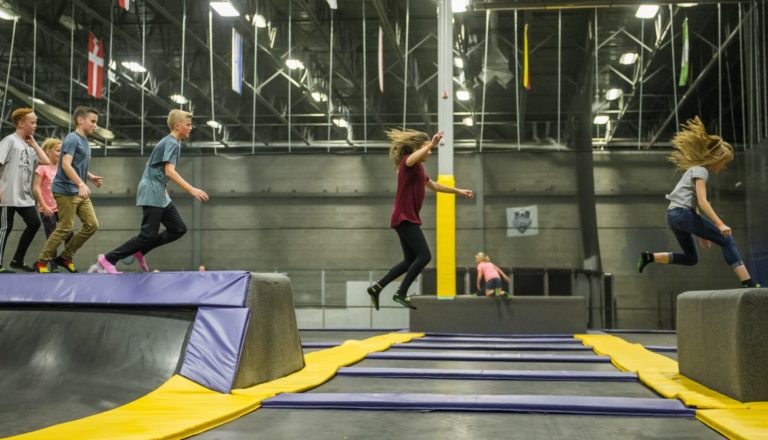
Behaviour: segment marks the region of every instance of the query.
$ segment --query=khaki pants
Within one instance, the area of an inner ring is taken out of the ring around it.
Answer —
[[[65,241],[73,229],[75,215],[81,220],[82,226],[72,237],[66,245],[64,251],[60,256],[66,260],[72,260],[75,253],[98,229],[98,222],[90,199],[83,198],[78,195],[68,196],[70,195],[53,194],[58,206],[59,221],[56,228],[48,239],[38,260],[46,262],[51,261],[56,255],[57,250],[60,244]]]

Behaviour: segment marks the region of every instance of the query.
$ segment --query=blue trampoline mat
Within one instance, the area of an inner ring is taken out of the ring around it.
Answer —
[[[343,376],[393,378],[452,379],[485,380],[515,380],[538,381],[590,381],[613,382],[637,382],[637,375],[631,372],[595,371],[533,370],[484,370],[397,368],[348,367],[341,367],[336,375]]]
[[[549,338],[535,337],[525,338],[481,337],[444,336],[426,336],[418,339],[416,341],[433,342],[463,342],[494,343],[498,342],[503,343],[572,343],[581,344],[581,341],[572,337],[561,337]]]
[[[285,393],[263,401],[261,407],[272,408],[386,410],[447,411],[482,411],[561,414],[679,417],[695,417],[695,410],[687,407],[677,400],[653,398],[599,397],[569,396],[512,395],[460,395],[438,394],[358,393]]]
[[[450,350],[478,350],[501,351],[592,351],[592,348],[579,344],[489,344],[467,343],[436,343],[426,342],[422,343],[417,341],[403,344],[395,344],[390,347],[394,349],[427,349]],[[333,342],[302,342],[302,348],[331,348],[342,344],[342,342]]]
[[[454,353],[430,352],[386,351],[388,352],[378,352],[369,354],[365,359],[388,359],[411,360],[435,360],[478,361],[521,362],[571,362],[594,363],[610,363],[611,359],[608,357],[593,355],[530,354],[485,353]]]

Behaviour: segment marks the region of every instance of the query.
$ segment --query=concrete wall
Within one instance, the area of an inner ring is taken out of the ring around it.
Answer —
[[[386,155],[378,153],[363,155],[295,154],[236,157],[183,155],[178,169],[189,181],[199,180],[212,199],[202,207],[199,246],[195,246],[193,203],[190,197],[172,186],[172,195],[191,231],[177,243],[158,249],[149,256],[150,265],[161,270],[195,269],[199,259],[211,269],[244,269],[258,271],[289,271],[298,305],[318,305],[323,293],[326,305],[345,306],[345,281],[364,281],[380,275],[401,257],[399,243],[388,223],[396,185],[394,170]],[[533,152],[517,153],[457,154],[455,171],[458,186],[474,189],[484,196],[479,201],[457,200],[457,264],[472,267],[474,253],[483,249],[500,265],[516,267],[579,268],[582,260],[572,153]],[[738,285],[716,249],[701,252],[701,263],[695,268],[653,266],[644,275],[637,274],[633,263],[641,250],[678,250],[678,246],[665,224],[666,194],[678,178],[662,154],[647,152],[621,152],[595,155],[595,180],[603,271],[614,273],[620,327],[670,327],[672,319],[670,296],[688,290],[734,287]],[[105,185],[94,193],[94,203],[102,228],[77,255],[76,263],[85,270],[98,253],[109,250],[137,232],[142,212],[134,206],[136,185],[147,158],[127,157],[100,157],[94,155],[92,171],[105,177]],[[741,180],[743,168],[740,157],[725,174],[712,179],[714,207],[734,230],[737,243],[746,251],[744,230],[745,212],[743,193],[735,184]],[[506,208],[529,205],[539,205],[540,233],[534,237],[506,238]],[[434,255],[435,197],[429,193],[422,212],[425,233]],[[26,262],[31,263],[42,245],[42,231],[32,246]],[[18,237],[19,219],[5,257],[9,258]],[[429,176],[437,176],[437,159],[427,163]],[[320,287],[324,269],[326,285],[324,292]]]

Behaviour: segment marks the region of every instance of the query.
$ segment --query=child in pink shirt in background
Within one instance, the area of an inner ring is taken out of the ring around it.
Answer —
[[[510,279],[499,267],[492,263],[489,256],[482,252],[480,252],[475,255],[475,259],[477,266],[477,287],[478,291],[481,291],[480,279],[484,279],[484,288],[486,296],[501,295],[505,296],[505,299],[509,297],[508,293],[503,291],[501,280],[502,276],[509,284]]]
[[[52,187],[53,179],[57,172],[61,149],[62,141],[54,138],[47,138],[41,147],[50,160],[50,164],[46,165],[39,165],[36,169],[33,184],[33,191],[37,201],[38,209],[45,233],[47,238],[55,230],[58,219],[58,210],[57,205],[52,193]]]

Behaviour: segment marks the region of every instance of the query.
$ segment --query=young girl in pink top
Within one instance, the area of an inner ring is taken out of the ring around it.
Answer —
[[[507,296],[507,293],[502,291],[501,276],[509,283],[510,279],[499,267],[492,263],[489,256],[482,252],[480,252],[475,255],[475,259],[477,266],[477,290],[481,291],[480,279],[484,279],[484,288],[486,296],[501,295]]]
[[[394,163],[397,174],[397,191],[389,226],[397,232],[404,256],[403,260],[390,269],[387,274],[367,289],[375,310],[379,310],[379,295],[386,285],[401,275],[406,274],[393,300],[407,308],[415,308],[406,297],[408,289],[417,276],[432,258],[425,238],[420,228],[421,222],[419,215],[425,195],[425,187],[437,192],[452,193],[469,199],[473,198],[473,191],[444,186],[430,179],[427,175],[422,163],[426,161],[442,139],[443,135],[440,131],[431,138],[425,133],[413,130],[393,130],[386,132],[391,143],[390,156]]]
[[[38,210],[47,238],[55,230],[58,219],[58,213],[57,204],[52,193],[52,183],[57,171],[62,142],[59,139],[47,138],[41,147],[49,158],[50,164],[44,165],[39,165],[36,169],[33,184],[33,192],[37,200]]]

